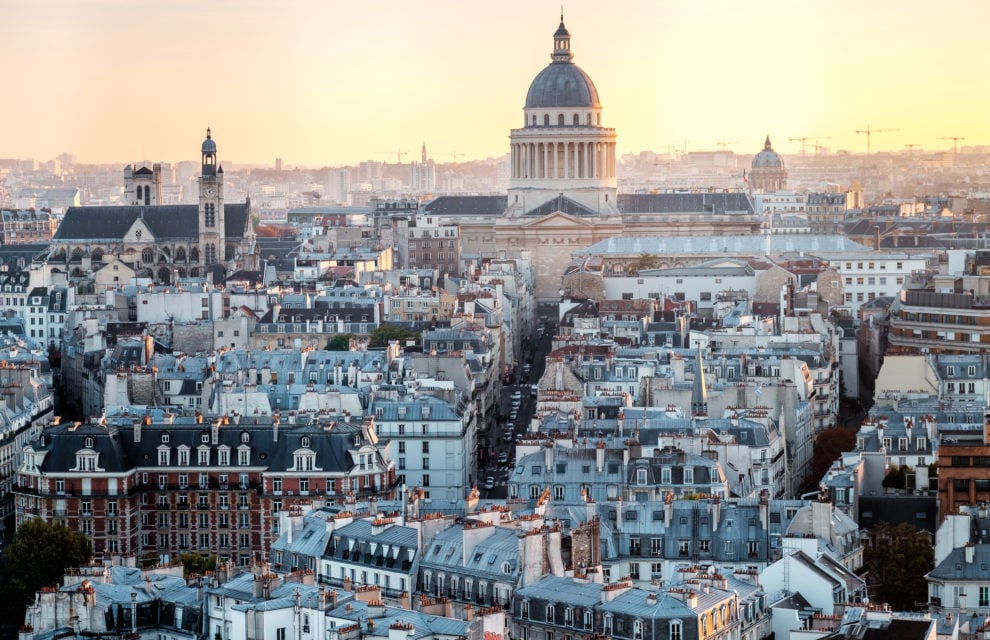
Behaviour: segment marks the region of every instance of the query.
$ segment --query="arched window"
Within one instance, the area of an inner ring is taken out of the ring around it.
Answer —
[[[575,126],[580,124],[580,119],[579,114],[575,113],[573,116],[573,125],[575,125]]]
[[[92,449],[94,445],[94,441],[92,437],[87,437],[84,442],[84,446],[88,449]]]
[[[550,124],[550,118],[549,114],[545,114],[544,117],[544,126],[549,126]]]
[[[558,123],[557,121],[558,126],[564,126],[565,122],[565,118],[564,114],[558,114]]]
[[[142,186],[138,185],[136,189],[136,200],[139,204],[140,203],[142,198]]]
[[[83,256],[83,250],[77,246],[71,253],[71,261],[76,262],[81,260]]]
[[[596,123],[599,127],[601,124],[601,115],[600,113],[596,115]]]
[[[590,112],[587,114],[586,123],[588,126],[592,125],[592,115]]]
[[[92,250],[91,255],[91,259],[94,264],[97,264],[101,262],[103,257],[104,253],[102,249],[97,247]]]
[[[176,249],[175,260],[177,262],[186,262],[187,258],[185,248],[180,246]]]
[[[152,263],[154,259],[154,253],[151,248],[145,248],[142,252],[142,262],[147,263]]]
[[[207,244],[204,249],[204,263],[208,265],[214,265],[217,261],[217,256],[216,245],[212,244]]]
[[[310,439],[308,436],[304,436],[301,440],[301,446],[305,448],[309,448],[310,446]]]
[[[186,272],[184,268],[181,267],[176,269],[176,277],[179,278],[185,278],[186,276]]]
[[[198,278],[200,274],[199,268],[195,267],[189,270],[189,277],[192,278]]]
[[[189,253],[189,261],[194,263],[198,263],[200,258],[199,251],[197,247],[193,247]]]
[[[211,228],[216,226],[216,211],[214,203],[206,203],[204,206],[204,225]]]
[[[159,284],[170,284],[170,272],[167,267],[159,268],[157,275],[157,280]]]
[[[225,247],[225,252],[224,259],[228,261],[233,260],[236,254],[236,246],[233,244],[226,244]]]
[[[532,126],[536,126],[537,124],[537,116],[534,114],[532,117]]]
[[[144,204],[146,205],[150,205],[150,186],[145,186],[144,189]]]

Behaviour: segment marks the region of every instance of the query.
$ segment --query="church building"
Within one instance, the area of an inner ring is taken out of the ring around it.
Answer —
[[[558,299],[563,275],[572,258],[572,252],[613,237],[725,235],[736,236],[758,234],[760,225],[752,200],[746,192],[683,192],[618,194],[616,131],[603,125],[603,110],[598,91],[590,76],[573,62],[571,38],[562,17],[554,37],[550,63],[538,72],[530,84],[524,105],[522,127],[510,130],[510,184],[507,196],[443,196],[425,205],[423,210],[437,218],[460,226],[462,255],[496,255],[501,251],[526,253],[533,263],[536,299],[548,303]]]
[[[125,170],[125,205],[70,207],[51,242],[47,262],[52,265],[63,264],[70,276],[81,277],[100,269],[102,265],[117,259],[131,267],[139,277],[151,277],[156,283],[169,284],[181,278],[209,278],[218,285],[230,274],[240,270],[257,270],[258,254],[250,212],[250,202],[226,203],[224,198],[223,169],[217,162],[217,144],[208,128],[201,148],[201,173],[198,179],[198,205],[161,205],[160,166],[135,168],[128,166]]]

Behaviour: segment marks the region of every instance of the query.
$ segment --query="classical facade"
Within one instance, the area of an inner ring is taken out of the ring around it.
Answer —
[[[441,224],[449,222],[459,225],[460,256],[527,255],[533,267],[536,300],[558,301],[561,279],[570,261],[570,252],[618,236],[672,236],[683,235],[746,236],[759,233],[760,223],[751,198],[745,193],[677,193],[617,194],[616,130],[604,126],[601,100],[591,77],[574,63],[571,36],[562,20],[553,36],[551,62],[531,81],[523,108],[524,126],[510,131],[510,184],[508,196],[445,196],[423,206]]]
[[[125,206],[102,206],[70,207],[51,242],[48,258],[49,263],[63,264],[72,276],[79,277],[98,270],[104,263],[117,258],[133,268],[138,276],[149,277],[162,284],[174,283],[178,278],[211,276],[219,280],[237,270],[257,268],[258,259],[249,203],[226,203],[224,197],[223,170],[217,160],[217,146],[209,129],[201,147],[201,169],[198,205],[161,205],[160,167],[125,170]]]
[[[531,83],[525,102],[523,127],[511,131],[509,215],[522,214],[553,199],[565,191],[571,200],[593,212],[600,214],[616,213],[615,129],[602,127],[602,109],[597,90],[590,77],[574,63],[569,34],[562,20],[553,37],[554,43],[550,64],[539,73]]]

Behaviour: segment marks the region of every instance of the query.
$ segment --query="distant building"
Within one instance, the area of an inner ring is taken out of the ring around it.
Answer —
[[[750,188],[755,191],[773,192],[787,189],[788,174],[782,159],[773,149],[768,135],[765,141],[764,149],[754,157],[749,178]]]

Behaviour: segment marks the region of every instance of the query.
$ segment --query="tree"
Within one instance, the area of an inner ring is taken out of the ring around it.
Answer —
[[[933,568],[934,551],[929,535],[906,523],[894,525],[882,521],[870,529],[867,544],[864,550],[864,561],[869,571],[867,581],[871,588],[871,600],[889,604],[895,610],[915,610],[919,603],[927,602],[927,583],[924,576]]]
[[[348,351],[350,348],[350,342],[353,336],[351,333],[340,333],[328,340],[325,350],[330,351]]]
[[[413,339],[419,345],[421,335],[418,332],[398,326],[383,324],[373,330],[370,334],[369,347],[386,347],[390,341],[396,340],[403,344],[408,340]]]
[[[813,455],[811,472],[802,485],[801,492],[807,492],[817,489],[819,482],[831,466],[832,462],[839,458],[843,452],[847,452],[855,449],[857,427],[845,426],[847,427],[834,427],[823,431],[816,437]]]
[[[6,550],[6,558],[0,590],[3,600],[1,606],[3,620],[9,624],[20,624],[23,620],[25,608],[33,599],[36,591],[43,587],[60,584],[67,568],[78,567],[86,564],[92,559],[92,548],[89,540],[83,533],[72,530],[60,523],[50,524],[39,518],[23,522],[17,530],[13,540]]]
[[[184,553],[179,556],[178,560],[183,566],[183,572],[185,577],[194,574],[202,575],[207,572],[211,572],[216,570],[217,562],[217,558],[215,555],[205,556],[195,553]]]

